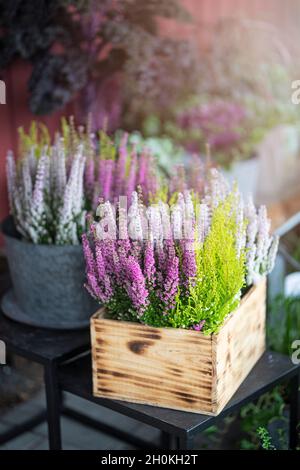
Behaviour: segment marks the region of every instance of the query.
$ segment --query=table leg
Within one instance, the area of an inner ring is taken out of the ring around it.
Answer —
[[[161,430],[160,443],[161,449],[165,450],[169,450],[172,449],[172,435],[166,432],[162,431]]]
[[[61,450],[62,447],[61,440],[60,411],[61,411],[61,397],[58,385],[57,378],[57,369],[56,364],[51,363],[44,366],[45,384],[46,393],[47,413],[49,447],[50,450]]]
[[[299,407],[300,403],[299,398],[300,393],[299,389],[300,383],[300,375],[299,373],[291,379],[290,384],[291,389],[290,394],[290,415],[289,438],[289,449],[295,449],[299,443],[300,423],[300,412]]]
[[[189,435],[187,432],[184,436],[181,436],[177,438],[177,450],[191,450],[193,446],[193,440]]]

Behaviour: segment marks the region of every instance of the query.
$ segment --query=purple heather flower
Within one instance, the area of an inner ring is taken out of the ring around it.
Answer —
[[[96,299],[101,301],[102,302],[103,301],[102,292],[96,277],[92,272],[87,272],[87,283],[85,286],[89,293]]]
[[[176,255],[173,257],[168,259],[168,263],[166,271],[166,274],[162,288],[161,300],[165,306],[164,310],[164,314],[166,314],[175,307],[176,303],[176,297],[178,292],[179,282],[179,261]]]
[[[169,182],[171,195],[173,193],[179,192],[177,193],[183,193],[186,189],[186,183],[187,185],[186,178],[186,174],[185,169],[183,164],[176,164],[174,168],[173,174],[171,175],[170,184]]]
[[[125,269],[126,283],[126,290],[134,308],[136,309],[138,316],[142,316],[149,303],[148,297],[149,293],[146,287],[146,281],[139,264],[137,260],[133,256],[129,256],[126,261]]]
[[[125,189],[124,185],[125,181],[126,163],[127,157],[127,150],[128,134],[124,133],[121,139],[118,158],[116,165],[116,171],[115,180],[114,193],[115,197],[117,197],[124,194]]]
[[[126,194],[129,202],[130,201],[131,201],[132,194],[136,188],[136,183],[137,163],[137,156],[136,151],[137,150],[133,149],[131,155],[130,165],[128,178],[127,179]]]
[[[188,293],[189,287],[195,285],[197,271],[196,256],[194,246],[194,240],[184,240],[180,242],[182,260],[181,261],[181,271],[182,283],[184,287],[186,293]]]
[[[82,237],[82,242],[83,252],[86,264],[86,271],[95,275],[96,275],[96,265],[94,255],[92,250],[88,239],[87,234],[83,234]]]
[[[102,196],[105,201],[109,200],[112,193],[113,173],[115,165],[115,162],[112,160],[105,160],[105,176],[102,182]]]
[[[152,287],[154,287],[156,282],[155,276],[156,272],[155,260],[153,243],[149,241],[146,244],[144,259],[144,274],[148,285]]]
[[[142,188],[147,177],[147,167],[149,155],[148,153],[149,152],[144,149],[143,149],[139,157],[139,163],[137,181],[138,183]]]
[[[94,189],[95,183],[95,160],[93,155],[87,159],[87,160],[85,168],[85,174],[84,176],[86,192],[91,201],[93,198]]]
[[[192,328],[193,329],[197,331],[201,331],[205,323],[205,320],[200,321],[198,324],[193,325]]]

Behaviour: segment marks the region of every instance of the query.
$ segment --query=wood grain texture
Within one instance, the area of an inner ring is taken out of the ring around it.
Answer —
[[[91,330],[93,366],[93,392],[95,396],[151,405],[206,414],[217,414],[223,408],[254,365],[264,350],[265,326],[265,295],[266,285],[263,281],[259,286],[253,287],[243,299],[239,308],[229,316],[219,333],[207,336],[200,332],[190,330],[167,328],[155,328],[136,323],[117,321],[105,318],[105,310],[101,309],[91,319]]]

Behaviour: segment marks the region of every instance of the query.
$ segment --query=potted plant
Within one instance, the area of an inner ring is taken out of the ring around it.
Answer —
[[[171,207],[161,201],[144,207],[135,192],[127,216],[121,203],[116,213],[108,201],[98,207],[99,221],[91,221],[89,232],[83,235],[83,248],[86,261],[87,289],[103,306],[91,319],[94,395],[171,408],[211,414],[217,414],[223,408],[264,351],[265,345],[265,275],[273,268],[279,238],[270,236],[270,224],[263,206],[257,211],[251,200],[245,204],[236,188],[232,190],[216,170],[212,170],[202,200],[188,192],[179,195]]]
[[[57,134],[52,145],[46,129],[33,124],[29,134],[21,133],[20,157],[16,162],[11,151],[7,157],[7,177],[11,216],[2,225],[13,288],[2,299],[2,308],[5,314],[11,318],[31,325],[63,329],[86,327],[95,308],[95,303],[84,290],[84,260],[81,246],[81,237],[86,227],[86,217],[91,214],[101,198],[114,198],[124,191],[128,196],[139,185],[147,196],[156,190],[155,168],[152,163],[149,153],[142,151],[139,155],[127,145],[127,134],[124,135],[118,146],[101,130],[99,138],[81,128],[77,130],[72,120],[68,123],[63,121],[61,134]]]

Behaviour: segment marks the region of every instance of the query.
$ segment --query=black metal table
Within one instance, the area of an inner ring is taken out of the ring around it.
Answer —
[[[299,408],[299,379],[300,365],[294,365],[288,357],[276,353],[266,352],[240,387],[223,411],[217,417],[172,410],[168,409],[94,397],[92,393],[92,379],[91,356],[88,355],[62,366],[59,370],[59,385],[62,391],[66,391],[70,393],[113,410],[144,423],[155,427],[164,432],[166,437],[171,436],[176,436],[176,448],[184,450],[192,448],[194,437],[200,432],[204,430],[229,413],[236,411],[246,404],[256,399],[262,394],[270,390],[276,385],[286,381],[290,381],[290,423],[289,444],[291,449],[296,449],[298,436],[297,425],[300,421]],[[97,427],[97,423],[90,420],[87,424]],[[165,439],[166,446],[173,440]]]
[[[44,369],[44,375],[46,398],[46,412],[40,413],[23,423],[0,435],[0,444],[3,444],[13,438],[34,427],[46,419],[48,423],[49,446],[52,450],[61,448],[60,415],[62,403],[57,381],[57,371],[58,367],[61,363],[86,351],[89,349],[90,337],[88,330],[68,331],[53,331],[24,325],[10,320],[0,313],[0,340],[4,341],[7,352],[11,352],[33,361],[42,365]]]
[[[65,391],[105,407],[109,408],[143,423],[151,425],[162,431],[162,439],[161,447],[165,449],[175,447],[181,449],[192,449],[194,437],[200,432],[212,425],[227,414],[237,410],[243,405],[252,401],[278,384],[285,381],[289,381],[291,386],[290,413],[290,448],[295,448],[297,444],[297,424],[300,420],[299,411],[299,366],[292,364],[289,358],[276,353],[266,352],[233,397],[222,413],[215,417],[117,401],[107,399],[95,398],[92,394],[92,377],[91,358],[88,350],[90,342],[89,331],[53,331],[26,326],[10,320],[0,313],[0,340],[5,342],[7,350],[40,364],[44,367],[46,399],[46,412],[38,414],[31,419],[0,435],[0,444],[30,429],[46,419],[48,423],[49,441],[49,449],[62,449],[61,439],[60,418],[62,413],[89,426],[113,435],[140,448],[152,447],[143,440],[129,435],[125,432],[90,418],[69,408],[64,408],[62,397]],[[85,353],[83,357],[77,357]]]

